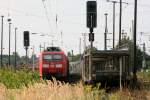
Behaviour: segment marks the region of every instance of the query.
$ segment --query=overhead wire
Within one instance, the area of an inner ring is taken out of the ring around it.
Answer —
[[[50,0],[49,1],[48,5],[49,3],[48,9],[49,7],[49,12],[52,13],[50,14],[54,16],[51,16],[51,18],[56,25],[55,31],[54,32],[55,34],[54,33],[55,37],[60,37],[55,35],[58,35],[60,34],[57,34],[58,32],[57,33],[58,29],[58,20],[57,7],[57,1],[52,3],[56,3],[54,4],[53,5],[55,5],[56,12],[55,10],[56,13],[54,15],[52,11],[52,4],[51,3]],[[57,41],[60,40],[59,38]],[[53,26],[53,28],[54,28],[54,27]]]
[[[40,18],[44,19],[46,17],[43,15],[36,15],[36,14],[23,11],[22,10],[14,9],[10,8],[12,9],[9,9],[9,11],[13,16],[29,16],[33,17]],[[70,21],[69,22],[65,22],[65,24],[79,24],[82,25],[80,24],[85,25],[83,24],[78,22],[74,22]],[[86,15],[84,14],[76,14],[72,15],[71,13],[71,15],[67,14],[67,16],[77,16]],[[4,11],[5,9],[6,8],[7,9],[6,12],[8,12],[8,9],[7,7],[3,7],[1,10]],[[56,20],[53,18],[57,16],[55,16],[50,17],[54,19],[52,20]],[[58,19],[57,17],[57,22],[59,22]],[[17,15],[14,15],[15,12]],[[18,14],[19,14],[20,15],[18,15]],[[54,32],[53,33],[54,35]]]
[[[16,9],[14,9],[6,7],[1,7],[4,9],[5,8],[10,12],[8,13],[13,12],[21,14],[24,14],[26,16],[32,16],[42,18],[43,18],[45,17],[41,15],[37,15],[32,13],[32,14],[28,12],[23,11]],[[67,14],[67,16],[80,16],[81,14],[74,14],[75,15],[71,14]],[[140,4],[138,5],[143,7],[147,6],[145,7],[150,7],[150,5],[146,5]],[[133,3],[128,3],[129,5],[133,5]],[[139,11],[142,12],[149,12],[147,11]],[[83,15],[84,15],[86,14],[82,14]],[[52,18],[54,19],[53,16]]]
[[[138,6],[142,7],[146,7],[150,8],[150,5],[144,4],[138,4]],[[131,5],[135,5],[134,4],[133,2],[131,2],[127,4]]]
[[[54,16],[52,16],[53,14],[52,9],[51,0],[49,0],[49,4],[48,2],[49,6],[48,5],[49,9],[50,16],[54,21]]]
[[[26,12],[14,9],[10,9],[9,7],[9,11],[12,11],[22,14],[22,13],[26,15],[24,16],[32,16],[37,17],[41,17],[41,18],[45,16],[33,15],[35,14],[30,14]],[[50,24],[50,20],[48,16],[48,12],[46,10],[47,14],[46,13],[48,21]],[[56,21],[58,21],[58,18],[56,16]],[[145,8],[145,5],[144,5],[139,5],[143,7],[144,6]],[[129,5],[132,5],[132,3],[129,3]],[[119,14],[116,14],[116,18],[118,15]],[[73,24],[78,24],[76,23],[70,23]],[[41,0],[44,2],[46,0]],[[108,21],[111,22],[113,20]],[[149,5],[146,5],[147,6],[149,7]],[[45,5],[45,4],[44,3],[44,5]],[[51,7],[51,6],[50,5],[50,7]],[[125,8],[126,8],[126,7],[125,6]],[[45,8],[44,7],[44,9],[45,9]],[[56,15],[57,15],[57,14],[56,13]],[[51,27],[51,26],[50,25],[50,27]]]
[[[9,12],[10,14],[11,11],[14,12],[21,14],[24,14],[26,16],[32,16],[39,17],[43,17],[45,16],[33,14],[23,11],[17,9],[13,9],[9,7],[10,8],[6,7],[2,7],[1,5],[2,8],[6,8]],[[138,4],[139,6],[144,7],[150,7],[150,5],[142,4]],[[67,16],[80,16],[81,14],[76,15],[74,14],[75,15],[70,14],[72,15],[67,14]],[[133,5],[135,3],[130,2],[132,3],[128,3],[128,5]],[[44,1],[46,0],[41,0]],[[107,0],[102,0],[105,1]],[[84,15],[83,13],[82,15]],[[49,7],[50,7],[50,6],[49,5]],[[148,11],[147,10],[147,12],[148,12]]]
[[[51,30],[49,31],[52,31],[53,34],[53,28],[52,30],[51,24],[48,13],[48,11],[44,2],[46,1],[44,0],[42,0],[43,8],[44,6],[45,13],[49,26],[49,27]]]
[[[8,18],[10,18],[10,11],[11,1],[9,0],[8,3]]]

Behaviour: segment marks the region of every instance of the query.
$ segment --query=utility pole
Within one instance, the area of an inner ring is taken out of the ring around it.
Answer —
[[[35,68],[35,65],[34,67],[35,63],[34,52],[34,44],[33,47],[33,51],[32,55],[33,59],[33,64],[32,69],[34,72]]]
[[[115,47],[115,10],[116,6],[115,8],[116,2],[117,1],[113,1],[113,51]]]
[[[79,53],[81,56],[81,38],[79,38]]]
[[[145,43],[143,43],[143,59],[142,64],[142,68],[146,68],[146,67],[145,54],[146,48],[145,47]]]
[[[136,73],[136,67],[137,63],[136,56],[136,39],[137,25],[137,0],[135,0],[134,11],[134,38],[133,36],[134,40],[134,62],[133,75],[133,82],[136,82],[137,78]]]
[[[63,33],[61,31],[61,45],[63,48]]]
[[[93,48],[93,44],[94,38],[93,28],[90,28],[89,39],[89,40],[91,44],[91,50]],[[92,17],[91,16],[91,18],[92,18]]]
[[[2,22],[1,27],[1,67],[0,65],[1,69],[3,65],[3,60],[2,62],[3,58],[3,22],[4,16],[1,16],[2,20],[1,18]]]
[[[54,46],[54,42],[53,44],[54,40],[52,40],[52,47]]]
[[[131,34],[132,39],[130,40],[134,41],[134,20],[132,20],[132,28],[131,32],[132,30],[132,36]]]
[[[10,45],[11,39],[10,41],[11,37],[11,19],[9,17],[8,21],[9,23],[9,67],[10,65]]]
[[[127,32],[126,34],[124,29],[122,29],[122,38],[126,38],[127,36]]]
[[[16,46],[17,40],[16,36],[17,32],[17,28],[15,28],[15,65],[14,70],[16,70],[16,66],[17,68],[16,64],[17,66],[16,61],[17,61],[16,58],[16,52],[17,54],[16,50]]]
[[[121,36],[122,24],[122,0],[120,0],[120,10],[119,23],[119,47],[121,44]]]
[[[74,54],[73,53],[73,49],[72,52],[72,61],[73,63],[73,58]]]
[[[25,47],[26,53],[26,64],[28,64],[28,46]]]
[[[106,26],[105,27],[104,40],[104,50],[107,50],[107,36],[108,32],[107,23],[107,18],[108,14],[106,12],[105,15],[105,20],[106,18],[105,22]]]
[[[41,47],[42,49],[41,43],[39,47],[40,49],[40,53],[41,51]]]
[[[84,46],[84,50],[86,50],[86,33],[82,33]]]
[[[115,4],[118,3],[120,4],[120,9],[119,22],[119,46],[121,42],[121,37],[122,23],[122,4],[124,3],[125,4],[129,4],[125,2],[122,2],[122,0],[119,1],[121,2],[107,0],[107,2],[112,2],[113,4],[113,48],[114,50],[115,42]]]
[[[45,48],[46,46],[45,45],[46,43],[44,41],[44,52],[46,49]]]
[[[126,30],[122,29],[122,34],[121,32],[122,35],[122,39],[124,37],[125,31]]]
[[[116,10],[115,12],[116,8],[116,3],[120,3],[116,1],[106,1],[108,2],[112,2],[113,4],[113,51],[115,47],[115,18],[116,20],[115,15]]]
[[[119,4],[120,2],[120,9],[119,22],[119,46],[121,43],[121,39],[122,35],[121,37],[122,24],[122,3],[127,4],[129,3],[123,2],[121,1],[123,0],[120,0]]]

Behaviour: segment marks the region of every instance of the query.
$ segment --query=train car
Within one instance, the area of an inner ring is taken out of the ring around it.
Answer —
[[[70,74],[78,75],[81,76],[81,60],[73,62],[70,62],[70,66],[69,70]]]
[[[116,80],[120,80],[120,76],[122,81],[127,80],[129,76],[131,71],[130,69],[131,69],[129,65],[129,54],[127,50],[106,50],[108,51],[92,50],[90,49],[86,51],[85,50],[83,58],[81,64],[82,62],[82,80],[85,82],[99,81]]]
[[[44,51],[40,53],[39,60],[39,69],[40,77],[42,78],[44,76],[48,77],[53,76],[61,78],[66,78],[68,76],[69,72],[69,62],[67,57],[64,52],[65,51],[63,51],[58,47],[48,47],[46,51],[45,49]]]

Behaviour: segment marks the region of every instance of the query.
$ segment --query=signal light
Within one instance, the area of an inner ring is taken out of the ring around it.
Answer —
[[[95,1],[87,1],[87,27],[89,28],[93,28],[97,27],[97,2]]]
[[[89,33],[89,41],[94,41],[94,33]]]
[[[29,42],[29,31],[24,31],[24,46],[29,46],[30,45]]]

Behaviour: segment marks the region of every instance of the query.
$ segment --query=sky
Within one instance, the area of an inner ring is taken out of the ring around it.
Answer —
[[[11,36],[11,53],[14,52],[14,31],[16,26],[18,28],[17,33],[17,51],[21,56],[25,55],[25,50],[23,44],[23,31],[30,31],[30,40],[29,55],[32,55],[33,50],[32,47],[35,46],[35,53],[38,54],[40,52],[39,45],[45,46],[51,46],[53,40],[54,46],[60,46],[66,52],[73,50],[75,54],[79,53],[79,41],[81,37],[81,50],[83,53],[84,46],[82,33],[87,33],[88,37],[89,30],[86,26],[86,4],[87,0],[0,0],[0,16],[4,15],[4,54],[8,54],[8,24],[7,19],[10,18],[12,19]],[[150,19],[149,21],[150,15],[150,0],[138,0],[138,4],[137,35],[137,43],[139,44],[146,43],[146,50],[150,55],[150,37],[146,35],[150,35],[150,25],[149,27]],[[94,29],[95,37],[94,46],[102,50],[104,49],[104,40],[105,22],[105,18],[104,14],[108,12],[108,32],[112,33],[112,7],[112,3],[109,3],[104,0],[97,0],[97,28]],[[134,0],[122,0],[130,4],[123,4],[123,12],[122,27],[131,39],[132,34],[131,29],[132,25],[132,21],[134,17]],[[118,41],[119,25],[119,4],[116,4],[116,33],[115,40],[116,38],[115,45]],[[112,46],[112,40],[108,41],[108,46]],[[141,36],[140,32],[144,32],[146,34]],[[108,38],[112,39],[112,35],[110,34]],[[86,44],[89,44],[87,36]],[[41,34],[46,34],[42,37]],[[33,33],[39,33],[37,34],[31,34]],[[56,15],[57,17],[57,23],[56,20]],[[1,24],[1,19],[0,22]]]

